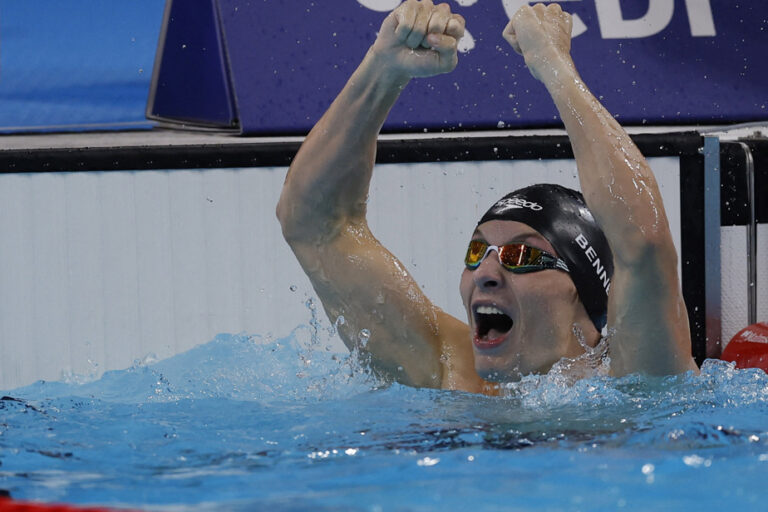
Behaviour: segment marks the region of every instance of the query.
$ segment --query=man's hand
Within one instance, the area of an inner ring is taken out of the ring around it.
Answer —
[[[459,15],[453,14],[447,4],[434,5],[432,0],[407,0],[387,16],[382,25],[378,37],[370,51],[381,65],[388,66],[395,73],[407,79],[414,77],[425,77],[450,72],[456,67],[458,61],[457,52],[457,43],[464,33],[465,20]]]
[[[523,55],[527,66],[535,78],[543,81],[543,66],[551,66],[563,58],[570,60],[572,21],[570,14],[563,12],[558,4],[537,4],[533,6],[524,6],[520,8],[507,25],[503,32],[503,36],[516,52]]]

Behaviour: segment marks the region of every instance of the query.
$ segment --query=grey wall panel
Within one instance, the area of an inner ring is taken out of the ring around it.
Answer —
[[[174,291],[170,277],[173,272],[174,264],[173,253],[171,249],[171,206],[169,198],[172,189],[171,180],[177,174],[161,171],[148,171],[139,173],[127,173],[133,178],[130,187],[134,197],[134,203],[130,208],[134,210],[135,220],[134,235],[136,242],[133,248],[135,255],[135,281],[133,285],[136,302],[137,328],[126,333],[136,337],[132,346],[127,343],[121,350],[122,361],[131,360],[131,356],[139,357],[153,351],[159,354],[171,354],[176,350],[174,336]],[[161,342],[161,346],[153,346],[148,342],[153,338]],[[125,250],[129,255],[132,249],[126,244]]]
[[[722,308],[721,324],[722,336],[722,347],[723,349],[735,334],[748,325],[748,285],[747,248],[747,226],[722,226],[721,231],[721,286]]]
[[[0,389],[8,389],[42,379],[94,377],[107,370],[123,368],[150,354],[162,359],[206,342],[221,332],[242,332],[280,338],[311,319],[305,302],[314,293],[283,239],[274,212],[285,174],[284,168],[169,171],[0,174]],[[543,161],[475,162],[380,165],[374,174],[368,211],[372,230],[403,262],[435,303],[461,319],[465,318],[457,288],[466,244],[480,215],[499,197],[517,187],[545,180],[577,187],[574,162],[566,160]],[[651,161],[660,183],[677,245],[680,236],[678,159],[656,158]],[[337,350],[342,347],[338,339],[329,341]]]

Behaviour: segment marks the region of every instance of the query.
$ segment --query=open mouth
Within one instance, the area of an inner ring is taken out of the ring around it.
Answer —
[[[474,308],[474,317],[476,330],[473,339],[474,344],[479,348],[492,348],[501,344],[514,324],[513,318],[494,306],[482,305]]]

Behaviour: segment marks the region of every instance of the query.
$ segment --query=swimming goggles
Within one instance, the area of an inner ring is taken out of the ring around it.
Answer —
[[[498,256],[501,265],[507,270],[514,273],[526,273],[549,269],[557,269],[569,272],[567,264],[562,260],[540,249],[520,243],[506,244],[501,246],[491,245],[481,240],[471,240],[465,258],[465,265],[470,270],[476,269],[486,257],[490,251],[495,250]]]

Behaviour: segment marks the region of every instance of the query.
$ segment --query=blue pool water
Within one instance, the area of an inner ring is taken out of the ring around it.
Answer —
[[[618,379],[596,377],[568,386],[555,376],[529,378],[509,389],[509,397],[490,398],[463,393],[383,385],[363,372],[353,357],[328,351],[326,334],[317,325],[298,328],[285,339],[267,340],[256,336],[226,335],[173,358],[113,372],[89,383],[42,383],[7,392],[0,404],[0,486],[18,499],[136,507],[152,510],[441,510],[764,510],[768,477],[768,375],[758,370],[735,370],[722,362],[706,362],[702,375],[659,379],[634,376]]]

